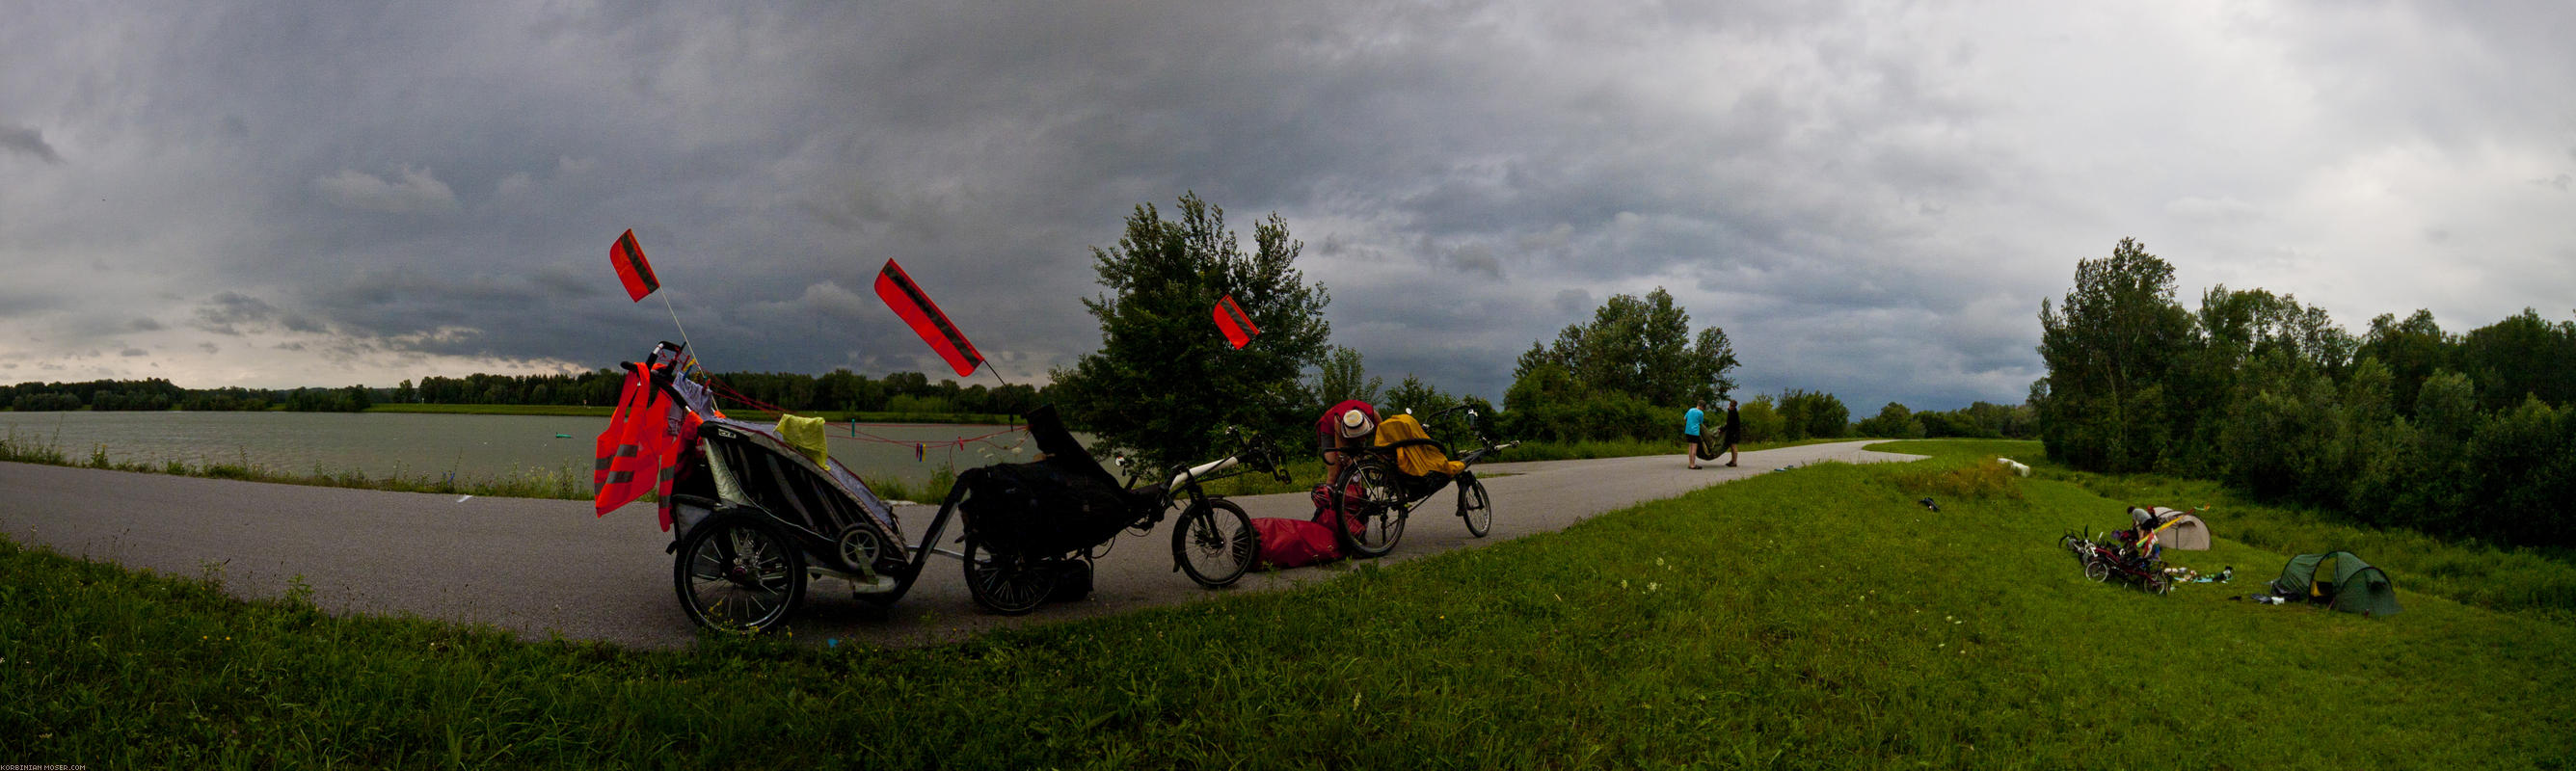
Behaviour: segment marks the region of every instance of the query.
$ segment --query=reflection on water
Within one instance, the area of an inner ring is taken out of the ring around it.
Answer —
[[[103,446],[111,462],[124,463],[256,466],[279,472],[360,471],[372,476],[488,478],[536,470],[588,474],[594,462],[593,443],[606,418],[382,413],[194,412],[0,412],[0,434],[15,443],[51,444],[78,463]],[[856,428],[867,437],[853,437],[849,423],[832,425],[831,454],[866,479],[890,478],[918,484],[952,462],[957,469],[1030,459],[1035,454],[1024,433],[1004,426],[916,424],[862,424]]]

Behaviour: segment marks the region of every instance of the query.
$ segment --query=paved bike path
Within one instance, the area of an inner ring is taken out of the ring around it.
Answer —
[[[350,490],[0,462],[0,533],[21,544],[44,546],[63,554],[190,578],[218,572],[231,593],[245,597],[280,597],[299,576],[321,608],[336,613],[406,614],[449,621],[496,625],[535,640],[551,634],[651,648],[685,647],[697,637],[673,593],[673,560],[651,504],[633,504],[596,518],[587,502]],[[798,638],[914,645],[957,640],[988,629],[1106,615],[1244,592],[1272,590],[1340,575],[1349,563],[1249,574],[1232,587],[1211,592],[1173,571],[1168,519],[1150,535],[1124,535],[1099,563],[1094,596],[1010,618],[981,612],[967,594],[958,560],[934,556],[906,598],[884,610],[850,598],[845,582],[814,581],[803,609],[791,622]],[[1863,450],[1864,441],[1743,452],[1739,468],[1686,469],[1677,455],[1481,465],[1496,513],[1489,538],[1471,538],[1454,514],[1454,494],[1446,490],[1415,512],[1397,549],[1378,565],[1555,530],[1602,513],[1783,467],[1827,460],[1868,463],[1920,457]],[[1253,517],[1310,518],[1312,503],[1301,493],[1234,497]],[[900,512],[909,538],[920,538],[936,507],[911,505]]]

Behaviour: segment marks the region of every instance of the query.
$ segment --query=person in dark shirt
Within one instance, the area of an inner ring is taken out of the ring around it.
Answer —
[[[1721,438],[1723,449],[1729,454],[1729,460],[1725,465],[1729,467],[1737,467],[1739,454],[1737,446],[1741,438],[1741,424],[1737,400],[1729,398],[1727,404]]]

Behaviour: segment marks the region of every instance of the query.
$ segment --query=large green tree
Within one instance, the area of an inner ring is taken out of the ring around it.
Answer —
[[[1616,295],[1597,308],[1591,322],[1566,326],[1551,345],[1536,344],[1519,358],[1515,372],[1516,381],[1534,372],[1544,362],[1563,367],[1577,383],[1594,391],[1629,395],[1655,405],[1687,405],[1729,393],[1737,386],[1729,373],[1738,363],[1725,332],[1715,325],[1701,329],[1694,340],[1687,311],[1676,305],[1668,292],[1659,287],[1645,296]]]
[[[2046,396],[2040,403],[2043,440],[2051,456],[2087,470],[2125,472],[2152,469],[2173,435],[2174,405],[2168,403],[2167,380],[2194,346],[2194,318],[2176,302],[2173,268],[2132,239],[2123,237],[2109,258],[2079,260],[2073,288],[2058,307],[2041,301],[2042,341],[2038,349],[2048,370]]]
[[[1292,240],[1286,222],[1275,213],[1254,225],[1254,250],[1244,252],[1236,234],[1226,228],[1223,211],[1191,193],[1180,198],[1170,218],[1152,204],[1140,205],[1126,219],[1126,232],[1115,247],[1093,249],[1099,283],[1108,292],[1083,302],[1102,327],[1102,348],[1079,359],[1073,367],[1054,371],[1055,394],[1073,421],[1155,466],[1205,461],[1218,428],[1232,424],[1274,431],[1291,427],[1310,399],[1297,384],[1300,372],[1323,361],[1329,327],[1320,314],[1330,298],[1321,284],[1307,284],[1294,265],[1303,243]],[[1213,323],[1213,307],[1230,293],[1261,331],[1243,350],[1233,349]]]

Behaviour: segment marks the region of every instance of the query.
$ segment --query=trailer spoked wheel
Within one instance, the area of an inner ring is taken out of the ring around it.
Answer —
[[[802,556],[775,527],[751,517],[726,515],[694,527],[679,547],[675,570],[675,587],[682,605],[693,622],[705,627],[725,632],[754,633],[781,623],[801,605],[808,580]]]

